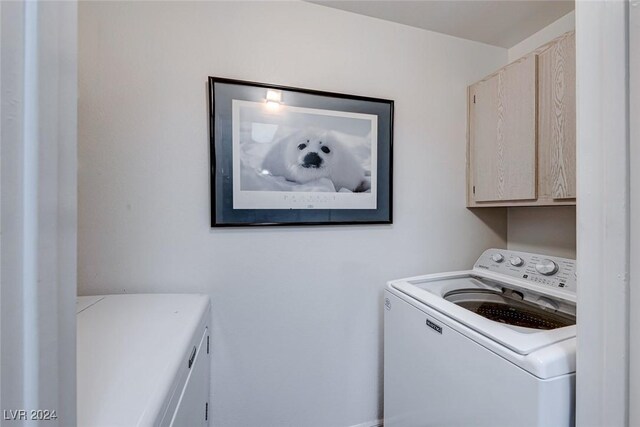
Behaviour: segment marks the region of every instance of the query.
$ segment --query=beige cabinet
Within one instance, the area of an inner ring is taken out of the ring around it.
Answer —
[[[493,202],[535,199],[537,194],[536,171],[536,55],[529,55],[471,86],[469,91],[471,99],[470,110],[470,155],[474,165],[479,166],[472,169],[473,175],[473,194],[475,202]]]
[[[468,207],[502,206],[575,205],[575,38],[572,31],[545,45],[528,55],[501,69],[469,87],[469,118],[467,165],[468,196],[467,203]]]
[[[576,91],[575,68],[575,34],[572,32],[548,45],[544,50],[539,53],[539,99],[539,137],[540,188],[542,196],[555,200],[576,199],[576,144],[576,104],[575,95]]]

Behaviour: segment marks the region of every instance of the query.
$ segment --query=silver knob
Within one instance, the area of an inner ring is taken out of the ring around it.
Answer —
[[[547,259],[543,259],[543,260],[537,263],[535,269],[541,274],[548,276],[554,275],[558,270],[558,266],[554,261]]]
[[[519,267],[523,265],[524,263],[523,259],[517,256],[515,256],[510,258],[510,264],[514,266]]]
[[[500,263],[504,261],[504,257],[502,254],[498,253],[494,254],[491,257],[492,260],[497,263]]]

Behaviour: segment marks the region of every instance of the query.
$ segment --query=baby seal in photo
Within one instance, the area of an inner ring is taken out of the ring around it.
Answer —
[[[272,175],[284,177],[288,180],[302,184],[322,178],[328,178],[333,182],[336,192],[343,188],[356,192],[363,192],[369,189],[368,181],[365,177],[365,170],[350,151],[340,142],[332,132],[318,131],[302,131],[283,138],[275,144],[267,154],[261,167]]]

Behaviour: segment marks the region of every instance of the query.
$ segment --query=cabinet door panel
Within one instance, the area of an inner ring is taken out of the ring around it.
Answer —
[[[501,70],[494,75],[472,86],[469,94],[472,98],[470,139],[471,145],[470,150],[475,202],[487,202],[535,199],[537,194],[536,167],[536,55],[530,55]]]
[[[575,34],[572,33],[552,45],[539,55],[539,155],[541,176],[545,177],[545,181],[541,183],[541,189],[551,197],[555,199],[576,198],[576,143],[575,64]]]

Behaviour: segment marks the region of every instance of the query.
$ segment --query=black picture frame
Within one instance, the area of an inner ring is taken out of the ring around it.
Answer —
[[[209,76],[211,207],[211,227],[323,225],[392,224],[393,143],[393,124],[394,102],[390,100]]]

